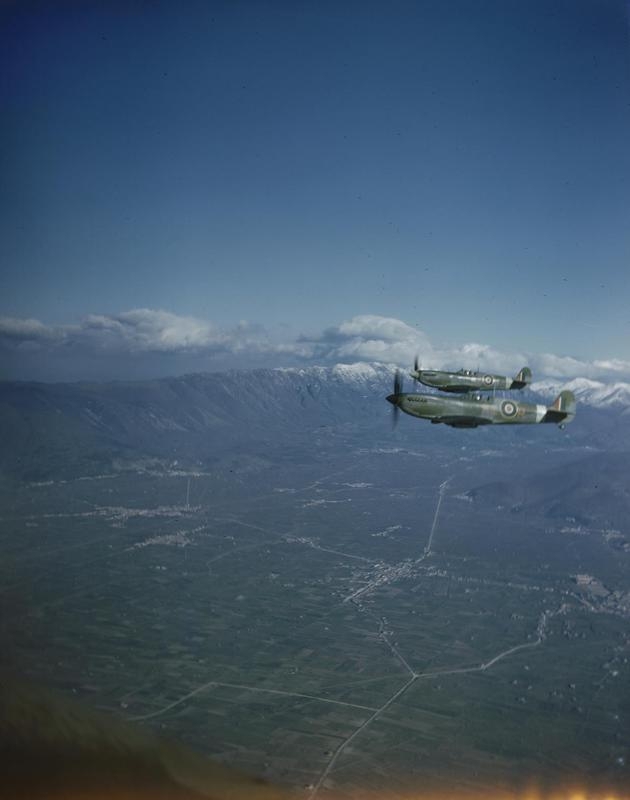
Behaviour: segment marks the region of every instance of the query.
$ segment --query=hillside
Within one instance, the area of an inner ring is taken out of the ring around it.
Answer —
[[[602,449],[630,447],[627,405],[622,402],[624,395],[617,386],[614,403],[600,385],[580,385],[578,416],[566,432],[560,434],[554,425],[529,430],[497,429],[454,431],[406,418],[392,434],[390,409],[383,400],[391,389],[394,367],[381,364],[359,364],[301,369],[261,369],[244,372],[206,373],[150,381],[60,384],[0,382],[0,470],[4,475],[33,481],[125,469],[142,462],[195,467],[219,464],[236,455],[245,460],[264,459],[273,451],[290,448],[304,449],[314,435],[353,435],[370,442],[381,441],[413,442],[425,448],[469,446],[517,447],[577,445]],[[548,383],[539,385],[539,393],[530,390],[519,394],[519,398],[535,402],[547,401],[558,387]]]
[[[560,468],[544,469],[516,481],[509,480],[493,482],[471,490],[468,494],[475,503],[524,515],[541,515],[556,521],[560,520],[587,525],[597,520],[601,524],[616,528],[626,529],[630,518],[630,452],[601,453],[577,460]]]

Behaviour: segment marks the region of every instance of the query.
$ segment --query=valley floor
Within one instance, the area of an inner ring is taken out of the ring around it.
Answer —
[[[630,631],[630,556],[620,532],[512,514],[472,502],[466,492],[488,477],[508,474],[513,464],[505,453],[420,451],[401,447],[327,446],[325,441],[306,456],[280,458],[272,470],[106,474],[88,479],[7,487],[2,496],[2,637],[4,666],[167,734],[230,764],[301,789],[305,797],[365,797],[369,789],[403,797],[411,790],[474,793],[531,786],[590,785],[621,791],[630,781]]]

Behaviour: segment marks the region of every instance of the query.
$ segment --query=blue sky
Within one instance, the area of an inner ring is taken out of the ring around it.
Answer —
[[[110,377],[142,364],[142,373],[157,374],[217,366],[352,357],[326,347],[346,324],[361,330],[361,343],[377,341],[386,319],[410,349],[425,346],[436,359],[465,355],[471,342],[511,366],[515,355],[553,354],[588,362],[630,361],[630,52],[627,4],[610,0],[514,0],[431,2],[31,3],[4,6],[0,45],[3,175],[0,198],[0,375],[7,377]],[[358,345],[355,356],[375,354]]]

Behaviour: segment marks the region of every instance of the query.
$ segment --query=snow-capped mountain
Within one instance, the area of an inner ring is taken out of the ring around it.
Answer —
[[[388,431],[389,409],[383,398],[390,391],[393,368],[379,364],[300,369],[260,369],[249,371],[196,374],[150,381],[60,384],[0,382],[0,471],[39,481],[52,472],[95,472],[115,463],[124,463],[141,458],[177,460],[181,463],[211,463],[236,451],[260,455],[282,446],[286,447],[324,429],[359,428],[369,431],[379,428]]]
[[[630,408],[630,384],[622,382],[608,383],[591,380],[587,378],[579,377],[566,382],[561,382],[556,379],[548,379],[534,382],[529,390],[546,397],[553,397],[564,388],[572,391],[579,402],[595,407],[609,407],[616,406],[622,408]]]
[[[515,394],[516,399],[520,397],[535,402],[535,398],[553,400],[561,390],[569,389],[574,393],[578,402],[589,406],[602,408],[615,406],[621,409],[630,409],[630,383],[620,382],[606,383],[582,377],[578,377],[565,381],[555,378],[544,378],[533,383],[526,392]],[[274,371],[296,375],[308,379],[326,380],[358,388],[373,389],[384,383],[392,384],[395,372],[399,369],[405,379],[407,371],[392,364],[358,362],[353,364],[338,364],[332,367],[289,368]],[[405,380],[405,390],[410,391],[432,392],[433,390],[418,384],[415,388],[410,378]]]
[[[516,393],[515,397],[521,397],[533,400],[532,394],[552,401],[560,391],[568,389],[574,393],[579,403],[598,408],[616,407],[630,410],[630,383],[620,382],[607,383],[582,377],[578,377],[565,381],[555,378],[544,378],[531,384],[527,392],[522,394]],[[397,369],[396,365],[390,364],[358,362],[353,364],[338,364],[331,368],[315,367],[294,371],[306,377],[316,374],[321,378],[329,380],[333,379],[357,387],[373,388],[388,380],[391,384]],[[405,391],[414,391],[413,385],[410,379],[406,381]],[[426,387],[417,385],[415,390],[425,392],[432,391]],[[406,374],[406,370],[402,369],[403,378]]]
[[[277,449],[307,447],[314,436],[348,434],[373,443],[378,439],[418,442],[425,448],[461,446],[462,442],[518,446],[532,437],[522,431],[489,429],[461,432],[409,419],[402,420],[394,435],[390,427],[391,409],[384,399],[391,391],[396,366],[377,363],[357,363],[332,366],[197,374],[158,380],[131,382],[56,384],[0,382],[0,467],[6,474],[39,479],[58,471],[94,471],[115,463],[125,463],[142,458],[172,459],[181,463],[208,464],[236,451],[260,458]],[[551,400],[561,388],[572,388],[578,399],[578,416],[565,435],[573,441],[601,448],[630,446],[630,433],[626,433],[625,414],[630,408],[630,386],[578,379],[568,382],[540,381],[517,397],[535,402]],[[556,434],[555,429],[534,436],[535,443],[545,442]],[[412,379],[405,380],[405,389],[413,391]]]

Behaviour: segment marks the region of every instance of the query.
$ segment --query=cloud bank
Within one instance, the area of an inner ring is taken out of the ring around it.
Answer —
[[[0,346],[18,347],[37,344],[51,348],[77,348],[97,352],[108,351],[122,354],[157,353],[237,353],[245,349],[267,352],[283,352],[287,345],[272,343],[263,328],[243,322],[230,329],[220,329],[209,322],[188,316],[180,316],[167,311],[142,308],[132,310],[113,315],[87,315],[78,325],[47,326],[37,320],[0,317]],[[289,346],[290,351],[300,352],[299,346]]]
[[[536,378],[570,379],[577,377],[605,380],[630,380],[630,362],[617,359],[585,360],[576,357],[550,353],[506,352],[482,343],[441,344],[433,342],[426,333],[398,319],[374,315],[357,316],[310,336],[292,336],[243,321],[230,328],[221,328],[206,320],[162,310],[140,308],[113,314],[89,314],[75,325],[47,325],[36,319],[0,317],[0,355],[3,377],[40,378],[50,380],[56,364],[60,367],[59,379],[68,379],[68,368],[74,379],[80,379],[88,363],[91,377],[127,377],[142,364],[155,376],[203,369],[265,365],[354,363],[360,361],[375,361],[409,367],[416,355],[426,368],[477,368],[486,371],[514,374],[524,365],[530,365]]]
[[[545,353],[501,351],[487,344],[470,342],[454,345],[433,344],[425,333],[397,319],[365,314],[324,331],[319,337],[308,340],[314,358],[327,362],[380,361],[408,367],[417,354],[422,366],[428,368],[478,368],[483,371],[514,374],[526,364],[531,367],[537,377],[568,379],[578,377],[587,377],[593,379],[626,379],[630,377],[630,362],[614,359],[589,361],[570,356]]]

